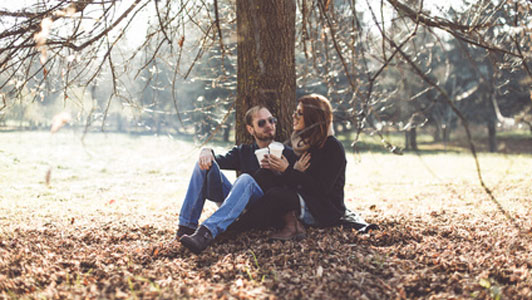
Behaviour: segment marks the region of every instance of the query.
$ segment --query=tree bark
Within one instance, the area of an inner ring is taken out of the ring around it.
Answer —
[[[410,146],[412,150],[416,151],[418,150],[417,141],[417,132],[415,127],[409,130],[410,132]]]
[[[434,127],[433,138],[433,142],[435,142],[437,143],[442,141],[442,133],[441,124],[438,122],[437,121]]]
[[[404,138],[405,138],[404,142],[405,150],[410,150],[409,136],[409,132],[410,131],[406,130],[404,132]]]
[[[236,128],[235,132],[237,144],[253,142],[252,137],[247,133],[244,115],[248,108],[260,104],[266,106],[278,120],[276,136],[276,140],[284,142],[288,140],[291,130],[291,113],[295,107],[296,76],[295,71],[295,19],[296,5],[295,0],[237,0],[237,33],[238,37],[237,46],[238,55],[236,115]]]
[[[489,151],[493,153],[497,151],[496,138],[496,122],[491,117],[487,122],[488,133],[489,147]]]
[[[416,151],[418,150],[417,143],[417,134],[415,126],[414,128],[411,128],[405,131],[405,150],[412,150]]]
[[[530,132],[532,135],[532,122],[529,122],[525,121],[525,125],[526,123],[529,127]]]
[[[229,142],[230,132],[231,129],[230,126],[227,126],[223,128],[223,141],[225,142]]]
[[[442,133],[442,140],[445,145],[450,142],[451,134],[451,130],[450,126],[447,126],[443,128]]]

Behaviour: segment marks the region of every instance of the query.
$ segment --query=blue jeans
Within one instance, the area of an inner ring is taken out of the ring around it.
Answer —
[[[301,195],[298,193],[299,200],[300,206],[300,210],[299,214],[296,214],[299,220],[301,220],[305,225],[314,226],[318,226],[318,222],[317,221],[311,213],[309,209]]]
[[[207,198],[216,202],[222,202],[221,206],[207,219],[201,224],[210,230],[213,237],[226,230],[228,226],[236,220],[244,210],[248,204],[253,202],[263,196],[263,192],[255,180],[249,174],[243,174],[239,176],[233,186],[220,170],[216,162],[214,162],[209,170],[201,170],[196,162],[179,217],[179,225],[191,228],[196,228],[203,209],[204,203]]]

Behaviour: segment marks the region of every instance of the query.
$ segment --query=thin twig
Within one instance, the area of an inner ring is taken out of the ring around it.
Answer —
[[[495,197],[490,189],[483,180],[482,173],[475,146],[472,140],[472,137],[468,121],[459,109],[456,107],[446,91],[439,86],[436,81],[431,78],[420,69],[411,59],[408,55],[397,46],[393,40],[388,39],[390,45],[397,49],[401,55],[415,71],[420,78],[433,87],[442,95],[448,104],[461,121],[466,133],[468,140],[470,150],[475,162],[476,169],[479,182],[482,187],[493,203],[495,203],[497,207],[510,222],[517,229],[521,232],[520,226],[510,214],[501,204]]]
[[[327,22],[329,29],[331,38],[333,42],[333,44],[342,64],[343,65],[345,74],[348,79],[349,82],[353,89],[356,89],[356,85],[349,71],[346,61],[343,56],[335,36],[335,29],[325,9],[323,2],[319,1],[318,0],[320,10]]]
[[[218,4],[218,0],[214,0],[215,20],[215,22],[219,36],[219,41],[221,52],[221,65],[223,69],[224,67],[225,47],[224,48],[222,33],[222,32],[220,24],[219,15]]]
[[[168,36],[168,35],[166,32],[166,26],[164,25],[163,24],[159,9],[158,4],[158,2],[160,1],[156,0],[154,2],[157,16],[160,28],[167,42],[169,43],[170,47],[172,47],[172,42]]]
[[[3,103],[2,107],[0,107],[0,111],[1,111],[7,106],[4,94],[1,94],[2,101]]]

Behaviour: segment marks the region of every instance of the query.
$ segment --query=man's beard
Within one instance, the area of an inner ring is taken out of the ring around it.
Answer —
[[[255,138],[260,141],[266,142],[268,141],[272,141],[274,139],[275,135],[275,133],[273,132],[266,134],[255,134]]]

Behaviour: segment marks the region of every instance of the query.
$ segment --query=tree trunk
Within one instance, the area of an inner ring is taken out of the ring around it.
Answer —
[[[417,132],[415,127],[409,130],[410,132],[410,148],[415,151],[419,150],[418,149],[417,142]]]
[[[489,147],[489,151],[493,153],[497,151],[496,140],[496,123],[494,119],[492,118],[490,118],[487,122],[488,131]]]
[[[122,132],[124,131],[123,124],[124,126],[123,122],[122,117],[120,113],[115,113],[117,127],[116,128],[117,131],[121,133]]]
[[[226,126],[224,127],[223,128],[223,141],[225,142],[229,142],[230,132],[230,128],[231,130],[230,126]]]
[[[277,125],[276,139],[283,142],[287,141],[291,131],[291,113],[295,108],[295,93],[296,85],[295,62],[295,19],[296,5],[295,0],[237,0],[237,29],[238,41],[237,46],[238,56],[236,117],[235,124],[236,144],[249,143],[253,141],[246,129],[244,115],[248,108],[258,104],[266,106],[279,121]]]
[[[442,141],[442,131],[441,126],[438,121],[437,123],[436,121],[436,125],[434,127],[435,129],[433,135],[433,142],[435,142],[437,143]]]
[[[442,140],[445,146],[446,145],[449,143],[451,134],[451,130],[450,126],[445,126],[442,130]]]
[[[417,137],[416,128],[414,127],[415,128],[411,128],[405,131],[405,150],[412,150],[416,151],[418,150],[417,143]]]
[[[161,134],[162,124],[160,123],[162,123],[160,114],[156,113],[154,115],[154,119],[156,127],[156,134],[159,135]]]
[[[404,142],[405,150],[410,150],[410,146],[409,139],[410,139],[409,135],[409,131],[407,130],[404,131],[405,138]]]

